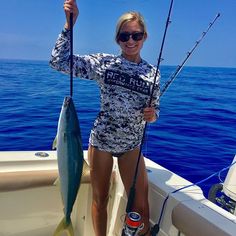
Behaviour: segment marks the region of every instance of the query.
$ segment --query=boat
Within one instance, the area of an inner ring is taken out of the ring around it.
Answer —
[[[51,236],[55,230],[63,215],[63,209],[60,192],[60,188],[57,181],[58,172],[56,151],[0,151],[0,236]],[[160,224],[159,236],[223,236],[236,235],[236,213],[229,212],[216,204],[211,200],[205,198],[200,187],[181,177],[147,158],[145,158],[149,181],[150,223],[153,227],[159,220]],[[116,236],[121,235],[125,214],[127,199],[119,174],[116,161],[114,161],[113,171],[109,196],[107,236]],[[72,221],[76,236],[94,236],[90,211],[91,201],[91,189],[89,176],[85,176],[82,181],[72,213]],[[233,182],[232,177],[236,177],[231,173],[225,188],[230,192],[229,184]],[[85,149],[84,154],[85,159],[87,160],[87,152]]]

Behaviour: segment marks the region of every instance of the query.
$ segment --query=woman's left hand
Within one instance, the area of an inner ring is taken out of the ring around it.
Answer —
[[[157,117],[156,116],[156,111],[154,107],[147,107],[145,108],[144,109],[144,120],[148,122],[155,122]]]

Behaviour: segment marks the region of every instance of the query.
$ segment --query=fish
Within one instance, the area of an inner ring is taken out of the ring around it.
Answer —
[[[57,158],[59,175],[60,189],[64,211],[64,216],[54,232],[53,236],[59,236],[61,233],[66,232],[68,236],[74,236],[74,232],[73,227],[71,220],[71,215],[73,208],[74,203],[76,199],[79,188],[81,181],[81,177],[83,173],[83,170],[86,171],[87,167],[84,167],[84,160],[82,142],[79,120],[77,114],[72,97],[69,96],[64,98],[62,106],[58,123],[56,140],[55,138],[53,146],[57,151]]]

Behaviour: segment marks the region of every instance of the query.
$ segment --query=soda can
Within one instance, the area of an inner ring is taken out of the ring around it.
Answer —
[[[141,217],[139,213],[135,212],[129,212],[127,215],[125,220],[125,224],[122,232],[122,236],[134,236],[138,235],[138,232],[142,230],[144,226],[145,225],[141,223]]]

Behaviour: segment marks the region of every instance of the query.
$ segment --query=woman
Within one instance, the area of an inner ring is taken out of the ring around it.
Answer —
[[[152,88],[156,69],[141,58],[140,51],[147,37],[147,33],[143,18],[139,13],[133,12],[128,12],[121,16],[117,24],[115,40],[121,49],[121,55],[116,56],[114,55],[101,53],[81,56],[79,55],[74,55],[74,59],[73,72],[75,77],[79,77],[91,80],[96,80],[101,91],[101,108],[90,134],[88,155],[91,171],[91,181],[93,193],[92,210],[92,216],[94,229],[96,236],[106,236],[107,214],[107,208],[110,180],[113,164],[113,156],[117,157],[120,174],[127,194],[128,196],[133,179],[143,133],[145,122],[153,122],[157,119],[159,111],[158,107],[159,103],[159,73],[156,83],[151,107],[147,107],[150,97],[150,92]],[[66,0],[64,6],[66,21],[64,28],[57,41],[52,53],[51,66],[57,70],[65,73],[69,73],[69,51],[70,45],[69,36],[70,22],[69,18],[71,11],[73,14],[73,23],[75,23],[79,13],[77,5],[75,0]],[[147,175],[143,155],[141,157],[136,185],[136,194],[132,210],[141,214],[144,226],[139,235],[150,235],[149,224],[148,183]]]

